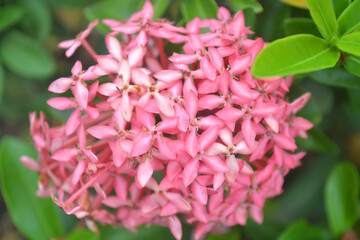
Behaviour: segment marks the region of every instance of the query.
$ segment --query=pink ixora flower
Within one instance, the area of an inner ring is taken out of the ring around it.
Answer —
[[[146,1],[144,8],[129,19],[121,22],[107,19],[103,21],[113,30],[105,38],[108,54],[102,55],[95,53],[85,39],[97,22],[91,23],[88,28],[75,39],[61,43],[61,47],[68,48],[66,55],[70,57],[78,46],[83,45],[95,61],[93,66],[84,69],[79,60],[74,64],[71,76],[57,79],[49,87],[50,91],[61,94],[70,89],[73,97],[60,96],[48,100],[48,105],[60,110],[74,109],[66,124],[50,128],[42,113],[38,119],[35,113],[30,114],[30,129],[38,154],[38,161],[22,156],[21,161],[30,169],[40,173],[38,196],[51,196],[56,203],[68,213],[84,219],[90,229],[97,231],[94,221],[104,224],[121,225],[133,231],[141,224],[153,224],[168,226],[176,239],[182,239],[182,220],[195,227],[194,239],[202,239],[206,233],[219,226],[245,225],[249,214],[254,221],[262,223],[263,217],[262,209],[267,199],[281,194],[285,174],[299,165],[304,152],[296,152],[295,136],[307,137],[306,132],[314,125],[295,114],[309,101],[310,94],[305,94],[291,103],[284,98],[292,82],[292,77],[263,80],[254,78],[251,72],[252,63],[264,44],[262,39],[248,40],[249,28],[245,27],[242,11],[232,19],[228,10],[220,6],[217,19],[200,20],[196,18],[184,28],[163,20],[152,21],[153,8],[150,1]],[[164,47],[164,43],[183,43],[183,51],[167,56]],[[206,33],[200,33],[203,27],[211,30]]]

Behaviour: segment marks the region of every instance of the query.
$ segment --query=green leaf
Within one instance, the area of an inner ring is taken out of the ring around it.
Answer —
[[[181,11],[186,22],[190,22],[193,18],[198,17],[201,19],[215,18],[218,10],[218,7],[215,1],[216,0],[185,0],[181,5]]]
[[[323,153],[327,153],[336,155],[339,153],[339,149],[337,145],[323,133],[323,132],[316,128],[310,129],[312,130],[307,131],[308,137],[307,139],[299,138],[296,139],[296,141],[299,145],[302,148],[308,151],[313,151]]]
[[[313,225],[311,225],[305,220],[300,220],[296,222],[287,227],[278,238],[278,240],[323,240],[330,239],[329,232],[328,234],[327,230],[321,227]]]
[[[337,46],[343,51],[357,56],[360,56],[360,32],[356,32],[344,36],[337,42]]]
[[[204,239],[207,240],[224,240],[222,239],[231,240],[241,240],[241,236],[239,231],[237,229],[233,228],[227,233],[214,234],[210,234]]]
[[[21,2],[23,6],[25,15],[22,22],[24,30],[28,32],[29,35],[34,35],[40,39],[43,39],[48,36],[51,30],[52,26],[52,22],[51,13],[48,5],[45,0],[22,0]]]
[[[344,64],[345,67],[347,71],[351,73],[360,77],[360,57],[352,56],[353,55],[348,55],[347,57],[346,55],[346,60]],[[356,83],[359,83],[360,79],[358,79],[360,78],[356,79]]]
[[[5,76],[3,68],[0,62],[0,103],[1,105],[3,94],[4,82]]]
[[[259,13],[263,11],[263,9],[261,5],[258,1],[254,0],[230,0],[231,5],[234,11],[236,12],[247,9],[252,9],[255,13]]]
[[[255,60],[253,67],[253,72],[254,76],[262,78],[277,76],[284,76],[292,74],[308,72],[325,68],[333,67],[337,62],[340,55],[339,51],[331,48],[326,41],[311,35],[302,34],[292,36],[277,40],[271,43],[261,51]]]
[[[289,18],[284,21],[284,26],[286,35],[307,34],[316,35],[314,36],[321,37],[321,35],[312,19],[306,18]]]
[[[56,0],[50,0],[50,2],[53,6],[57,7],[70,8],[79,8],[86,7],[97,2],[99,1],[97,0],[75,0],[77,1],[71,0],[60,0],[62,1]]]
[[[102,227],[104,226],[99,226],[100,234],[100,239],[103,240],[139,240],[137,239],[145,240],[154,240],[152,239],[161,240],[165,240],[174,239],[169,229],[169,228],[162,227],[154,225],[153,225],[149,227],[141,226],[137,228],[138,232],[134,233],[129,231],[124,228],[114,228],[110,226]]]
[[[170,0],[152,0],[151,2],[153,3],[154,11],[153,20],[156,20],[162,17],[167,9],[170,2]]]
[[[23,14],[23,9],[16,5],[11,5],[13,6],[6,6],[0,9],[0,32],[4,31],[7,28],[13,25],[18,22],[21,18]]]
[[[85,240],[83,239],[90,240],[98,240],[100,239],[98,235],[97,235],[93,232],[89,230],[85,229],[84,230],[78,231],[76,231],[70,234],[66,239],[69,240]]]
[[[115,0],[103,0],[105,1],[100,1],[88,7],[84,10],[86,18],[90,21],[94,21],[96,19],[102,20],[103,19],[108,19],[123,20],[128,18],[134,13],[139,10],[142,6],[139,1],[129,0],[121,0],[123,1]],[[109,33],[109,28],[100,21],[97,27],[103,33]]]
[[[266,213],[265,215],[264,222],[260,225],[252,220],[251,218],[248,218],[246,225],[243,227],[245,235],[246,237],[243,239],[260,240],[273,240],[282,232],[283,228],[283,224],[280,223],[276,221],[266,219]],[[228,239],[224,238],[222,239],[226,240]]]
[[[336,237],[348,230],[354,225],[358,218],[358,208],[359,186],[359,177],[358,172],[355,166],[348,162],[344,162],[338,164],[332,171],[327,180],[325,188],[325,205],[328,221],[331,229],[333,233]]]
[[[268,42],[273,41],[284,36],[284,32],[281,30],[283,29],[278,27],[283,25],[283,19],[290,18],[291,14],[291,7],[283,3],[278,0],[267,0],[263,2],[264,11],[260,14],[259,14],[257,19],[257,23],[255,31],[257,36],[261,37]]]
[[[334,8],[335,14],[337,17],[340,16],[341,13],[350,5],[352,0],[332,0],[332,3]]]
[[[310,13],[320,32],[323,36],[325,39],[329,40],[329,41],[335,37],[337,29],[336,17],[332,5],[331,0],[306,0],[308,6],[310,10]]]
[[[356,77],[342,69],[338,68],[334,68],[332,69],[327,69],[311,73],[310,74],[309,76],[314,80],[320,83],[328,85],[337,87],[350,88],[360,88],[360,78]],[[347,57],[346,63],[348,63],[348,59]],[[359,64],[360,66],[360,61]]]
[[[11,137],[6,137],[1,141],[0,150],[0,164],[1,190],[7,207],[11,217],[16,226],[24,235],[30,239],[39,240],[47,240],[56,237],[60,237],[64,235],[64,230],[55,206],[51,199],[41,199],[36,196],[38,174],[28,169],[21,163],[19,159],[21,155],[26,155],[34,157],[36,154],[32,146]]]
[[[360,16],[359,12],[360,6],[360,0],[356,0],[347,8],[346,8],[337,20],[339,31],[340,36],[342,36],[350,32],[360,25]]]
[[[4,63],[9,69],[18,74],[22,76],[27,78],[42,79],[49,77],[54,73],[55,69],[55,62],[53,58],[49,52],[44,47],[42,43],[26,35],[17,31],[13,31],[5,36],[4,40],[1,45],[1,52]]]

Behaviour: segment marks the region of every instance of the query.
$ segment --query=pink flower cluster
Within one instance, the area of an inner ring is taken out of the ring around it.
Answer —
[[[65,125],[50,128],[43,115],[37,118],[35,113],[30,114],[31,132],[39,157],[39,162],[27,157],[21,157],[23,164],[40,173],[38,196],[49,196],[68,213],[85,219],[91,229],[97,230],[93,220],[102,223],[123,226],[133,231],[141,224],[155,224],[168,226],[176,239],[181,239],[182,231],[179,217],[195,227],[194,238],[199,239],[217,226],[245,225],[249,214],[258,224],[263,221],[262,210],[265,200],[281,193],[285,175],[292,169],[299,166],[304,153],[293,153],[297,147],[294,140],[295,136],[306,137],[306,131],[313,126],[309,121],[295,115],[308,101],[310,94],[305,94],[291,103],[284,100],[292,81],[292,77],[261,80],[252,77],[251,66],[256,56],[265,45],[261,37],[254,40],[246,38],[252,32],[245,26],[243,12],[238,12],[233,19],[227,9],[220,7],[217,19],[194,19],[184,27],[178,27],[163,19],[152,21],[153,7],[147,0],[142,10],[125,21],[103,20],[113,31],[104,38],[109,55],[97,55],[86,39],[97,21],[90,24],[88,29],[75,39],[61,43],[59,47],[68,48],[66,53],[69,58],[79,46],[83,46],[95,60],[96,64],[84,70],[80,61],[75,62],[71,77],[59,78],[50,85],[49,91],[62,94],[70,89],[74,97],[56,97],[49,100],[48,104],[55,109],[64,110],[73,109]],[[167,48],[170,44],[173,48],[182,47],[183,53],[173,53],[168,57]]]

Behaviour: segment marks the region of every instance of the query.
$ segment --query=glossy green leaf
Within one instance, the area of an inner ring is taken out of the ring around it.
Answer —
[[[344,162],[338,164],[332,171],[327,180],[325,188],[325,205],[328,221],[331,229],[334,235],[338,236],[348,230],[354,225],[358,218],[359,177],[358,172],[355,166],[348,162]]]
[[[286,35],[305,34],[310,34],[314,35],[318,37],[321,37],[321,35],[312,19],[306,18],[289,18],[284,21],[284,26]]]
[[[11,70],[17,74],[27,78],[42,79],[49,77],[54,73],[55,69],[55,62],[51,54],[44,47],[42,43],[22,33],[15,31],[13,31],[6,35],[1,45],[1,53],[3,60],[4,64]]]
[[[10,137],[6,137],[1,141],[0,150],[0,164],[1,190],[8,210],[13,221],[17,227],[27,238],[37,240],[47,240],[51,238],[63,236],[65,233],[56,208],[51,199],[41,199],[36,196],[38,175],[34,172],[28,169],[21,163],[19,159],[21,155],[28,155],[33,157],[36,155],[32,146]]]
[[[332,3],[334,8],[335,14],[337,17],[340,16],[343,11],[350,5],[352,0],[332,0]]]
[[[4,72],[3,67],[0,62],[0,103],[1,105],[3,94],[4,84],[5,76]]]
[[[267,0],[263,2],[264,11],[259,14],[257,18],[257,23],[255,31],[257,36],[262,37],[265,41],[269,42],[274,40],[285,36],[285,34],[279,26],[282,26],[284,19],[290,18],[291,14],[291,7],[283,3],[278,0]]]
[[[333,67],[337,62],[340,55],[339,51],[331,48],[325,40],[316,37],[312,35],[300,34],[302,35],[296,35],[277,40],[271,43],[259,53],[254,63],[252,71],[254,76],[262,78],[277,76],[284,76],[292,74],[308,72],[325,68]]]
[[[350,6],[343,11],[343,12],[337,20],[339,31],[340,36],[344,35],[350,32],[360,25],[360,16],[359,12],[360,6],[360,0],[354,0]]]
[[[124,228],[114,228],[110,226],[106,226],[106,227],[101,226],[99,227],[100,233],[100,239],[103,240],[139,240],[137,239],[146,240],[154,240],[152,239],[161,240],[165,240],[174,239],[169,229],[169,228],[162,227],[154,225],[148,227],[144,226],[141,226],[137,228],[138,232],[134,233],[129,231]]]
[[[360,88],[360,79],[357,77],[351,74],[340,68],[334,68],[332,69],[327,69],[311,73],[310,76],[312,79],[320,83],[332,86],[347,88]],[[347,63],[348,61],[348,57],[346,61]]]
[[[181,5],[181,11],[186,22],[190,22],[193,18],[198,17],[201,19],[216,18],[217,10],[218,12],[218,7],[215,1],[216,0],[185,0]]]
[[[346,55],[346,60],[344,64],[345,67],[347,71],[351,73],[360,77],[360,57],[352,56],[353,55],[348,55],[347,57]],[[358,77],[355,81],[356,81],[357,84],[360,80]]]
[[[330,235],[325,228],[319,227],[320,226],[311,225],[305,220],[300,220],[296,222],[287,227],[278,238],[278,240],[325,240],[330,239]]]
[[[115,0],[103,0],[105,1],[100,1],[88,7],[84,10],[86,18],[90,21],[94,21],[96,19],[102,20],[103,19],[108,19],[123,20],[128,18],[134,13],[139,10],[142,6],[139,1],[127,0],[121,0],[123,1]],[[105,34],[109,32],[109,28],[100,21],[97,27],[101,32]]]
[[[69,240],[98,240],[100,239],[98,235],[97,235],[93,232],[89,230],[85,229],[84,230],[78,231],[76,231],[70,234],[66,239]]]
[[[343,51],[357,56],[360,56],[360,32],[356,32],[344,36],[337,42],[337,46]]]
[[[263,11],[263,9],[261,5],[258,1],[254,0],[230,0],[231,5],[234,11],[237,12],[246,9],[252,9],[255,13],[259,13]]]
[[[310,11],[310,13],[321,34],[322,34],[325,39],[329,40],[329,41],[335,37],[337,29],[336,17],[334,11],[331,1],[332,0],[306,0],[308,6]]]
[[[299,138],[296,141],[300,148],[301,148],[308,151],[313,151],[322,153],[326,153],[333,154],[335,155],[339,153],[339,149],[337,145],[327,136],[321,131],[316,128],[310,129],[312,130],[307,131],[308,137],[307,139]]]
[[[10,6],[6,6],[2,8],[0,8],[0,32],[1,32],[11,26],[18,22],[21,18],[23,14],[23,12],[22,8],[16,5],[11,6],[10,4]]]
[[[39,39],[43,39],[48,36],[51,30],[52,24],[52,20],[51,13],[50,9],[46,0],[22,0],[21,2],[23,6],[24,12],[24,17],[22,22],[24,30],[28,32],[28,34],[38,37]]]

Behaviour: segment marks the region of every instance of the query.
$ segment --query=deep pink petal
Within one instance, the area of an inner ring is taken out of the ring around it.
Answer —
[[[242,133],[249,148],[250,148],[254,147],[256,134],[253,128],[253,125],[251,119],[252,118],[246,117],[243,121],[241,130],[242,128]]]
[[[193,213],[196,218],[201,222],[206,223],[208,222],[207,213],[205,206],[201,205],[200,203],[196,201],[192,201],[191,204],[191,205],[193,209]]]
[[[200,148],[199,142],[198,135],[197,137],[196,129],[192,127],[190,132],[186,134],[185,141],[185,146],[186,150],[190,156],[195,157],[199,151],[199,146]]]
[[[74,65],[71,71],[73,76],[75,76],[79,75],[82,71],[82,65],[80,61],[78,59]]]
[[[209,110],[216,108],[225,103],[225,102],[224,98],[216,95],[208,94],[210,95],[206,95],[199,99],[198,106],[201,109],[211,109]]]
[[[79,81],[78,81],[74,87],[71,87],[71,89],[76,100],[79,105],[82,109],[86,109],[88,104],[88,100],[89,92],[86,86],[84,86],[84,84]]]
[[[134,144],[130,154],[133,157],[141,155],[145,153],[151,148],[152,144],[152,136],[144,132],[143,133],[138,135],[134,140]]]
[[[231,74],[236,75],[243,73],[246,70],[250,67],[252,58],[251,55],[252,54],[244,54],[246,55],[241,55],[237,57],[236,58],[232,63],[231,65],[231,69],[229,71]]]
[[[207,204],[208,197],[207,193],[207,189],[196,181],[195,180],[192,184],[192,192],[195,198],[200,204],[205,205]]]
[[[204,132],[201,135],[199,139],[199,148],[200,152],[204,151],[213,144],[216,140],[218,136],[219,130],[220,129],[216,126],[212,126],[214,127],[209,128]]]
[[[210,62],[206,57],[202,57],[200,61],[200,67],[204,74],[209,80],[214,81],[215,81],[216,77],[216,71],[214,67],[212,66]]]
[[[86,165],[86,161],[80,161],[76,167],[74,171],[73,177],[72,180],[72,184],[75,185],[79,182],[82,175],[85,170],[87,163]]]
[[[192,55],[180,54],[174,53],[170,58],[169,56],[169,60],[174,63],[179,64],[189,64],[193,63],[197,61],[199,57],[196,54]]]
[[[73,100],[69,98],[63,97],[54,97],[56,98],[52,98],[47,101],[48,105],[49,105],[54,108],[59,110],[63,110],[70,109],[76,107],[76,102]]]
[[[69,135],[75,132],[75,131],[79,125],[81,120],[81,112],[79,108],[76,108],[75,110],[70,116],[66,124],[65,128],[65,132],[68,136]]]
[[[31,170],[35,171],[39,171],[40,170],[40,166],[38,162],[32,158],[27,156],[22,156],[21,155],[20,160],[25,166]]]
[[[74,148],[66,148],[57,151],[51,155],[51,158],[58,161],[68,161],[72,160],[76,157],[78,156],[78,149]]]
[[[231,107],[226,107],[219,111],[214,115],[218,116],[221,119],[228,122],[235,122],[241,118],[244,114],[244,112],[238,109]]]
[[[180,240],[182,237],[182,229],[180,220],[175,216],[169,216],[169,227],[172,233],[175,238],[175,239]]]
[[[198,110],[198,99],[196,95],[193,91],[189,91],[185,96],[185,109],[187,113],[188,114],[191,121],[194,121],[195,118]]]
[[[223,173],[229,171],[229,167],[228,166],[220,157],[216,156],[207,156],[205,153],[202,158],[202,162],[213,170],[214,172],[219,173]]]
[[[181,80],[183,77],[183,75],[181,71],[177,70],[164,70],[160,71],[155,74],[154,73],[154,77],[161,81],[163,81],[169,83],[170,83]]]
[[[223,58],[215,48],[210,47],[208,51],[210,58],[211,63],[214,67],[219,73],[222,69],[224,64],[223,59]]]
[[[173,117],[175,113],[173,108],[171,100],[163,95],[159,93],[155,93],[154,96],[154,97],[156,101],[157,106],[162,113],[164,114],[168,117]]]

